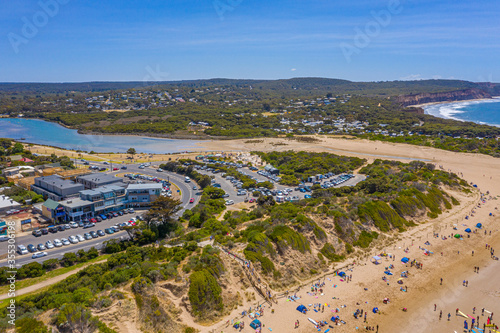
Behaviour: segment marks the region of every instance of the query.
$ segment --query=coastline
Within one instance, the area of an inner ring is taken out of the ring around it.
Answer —
[[[464,102],[471,102],[484,101],[488,101],[496,98],[500,98],[500,96],[493,96],[490,98],[473,99],[463,100],[449,101],[433,102],[425,103],[421,104],[409,105],[406,107],[410,107],[423,108],[429,106],[444,104],[450,104]]]

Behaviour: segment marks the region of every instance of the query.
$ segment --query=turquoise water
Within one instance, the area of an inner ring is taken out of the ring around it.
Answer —
[[[201,141],[156,138],[135,136],[107,135],[92,135],[80,134],[75,130],[69,129],[54,123],[34,119],[12,118],[0,118],[0,137],[4,138],[19,139],[24,138],[26,142],[46,145],[75,150],[102,152],[115,152],[124,153],[131,147],[135,148],[138,153],[169,153],[191,151],[195,148],[201,148],[196,144]]]
[[[482,124],[486,124],[500,127],[500,96],[489,100],[456,102],[450,103],[432,105],[424,107],[425,113],[438,117],[458,120],[463,121],[469,121]]]

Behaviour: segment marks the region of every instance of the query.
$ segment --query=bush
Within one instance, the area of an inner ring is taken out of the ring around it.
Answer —
[[[203,270],[192,273],[190,277],[190,285],[188,293],[189,298],[193,311],[196,316],[202,316],[210,314],[214,311],[222,311],[224,306],[221,294],[222,290],[214,276],[210,274],[207,270],[203,269]]]

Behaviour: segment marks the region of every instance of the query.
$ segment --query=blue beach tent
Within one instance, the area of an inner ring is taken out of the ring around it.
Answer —
[[[257,319],[253,320],[250,324],[250,325],[253,329],[257,329],[257,328],[261,327],[261,322]]]
[[[405,257],[404,257],[400,260],[404,263],[408,263],[409,262],[409,258]]]
[[[476,226],[478,228],[482,228],[482,224],[481,223],[477,223]]]
[[[469,233],[472,231],[470,230],[472,229],[468,228],[464,230],[466,231],[465,232]]]
[[[307,308],[303,305],[299,305],[296,309],[298,311],[302,313],[306,313],[304,312],[307,311]]]

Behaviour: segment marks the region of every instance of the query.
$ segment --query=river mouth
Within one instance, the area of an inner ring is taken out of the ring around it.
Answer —
[[[38,144],[73,150],[88,152],[105,153],[125,153],[130,148],[134,148],[139,153],[162,154],[196,151],[201,149],[204,141],[180,139],[171,139],[132,135],[109,135],[81,134],[76,130],[66,128],[58,124],[36,119],[14,118],[0,118],[0,137],[13,139],[28,143]]]

